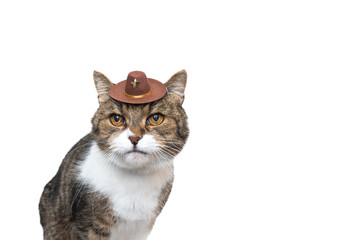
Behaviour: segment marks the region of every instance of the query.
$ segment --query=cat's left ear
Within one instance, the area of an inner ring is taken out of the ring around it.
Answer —
[[[184,100],[184,93],[187,81],[187,73],[185,70],[181,70],[173,75],[165,84],[166,85],[168,94],[173,95],[174,95],[179,104],[182,104]]]
[[[113,84],[105,75],[99,72],[95,71],[94,71],[93,75],[96,88],[96,89],[98,93],[98,98],[99,104],[104,103],[102,102],[108,101],[109,97],[109,91]]]

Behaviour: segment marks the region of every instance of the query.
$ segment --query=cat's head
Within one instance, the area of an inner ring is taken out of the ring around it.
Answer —
[[[99,107],[92,120],[93,127],[92,132],[95,140],[105,156],[112,163],[121,168],[132,169],[154,169],[169,165],[176,154],[180,152],[186,142],[189,132],[187,121],[187,117],[182,105],[187,78],[186,70],[183,70],[173,75],[165,84],[167,88],[167,94],[162,98],[154,102],[143,104],[129,104],[116,101],[109,96],[109,90],[114,85],[104,74],[94,71],[94,77],[95,85],[98,93]]]

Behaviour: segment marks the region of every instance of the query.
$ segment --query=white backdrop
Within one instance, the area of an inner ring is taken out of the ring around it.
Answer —
[[[90,120],[97,107],[97,97],[92,78],[93,69],[102,72],[114,82],[124,80],[130,71],[141,70],[151,77],[165,82],[176,71],[186,69],[189,77],[184,106],[188,113],[191,132],[189,140],[184,150],[175,160],[175,182],[172,193],[148,240],[219,239],[253,240],[279,239],[359,239],[360,209],[360,115],[359,110],[360,18],[358,1],[228,1],[43,1],[0,1],[1,125],[0,211],[1,239],[41,239],[42,235],[37,206],[44,185],[52,178],[66,153],[74,143],[91,130]]]

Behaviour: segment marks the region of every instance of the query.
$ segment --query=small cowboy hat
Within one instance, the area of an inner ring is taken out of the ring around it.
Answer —
[[[109,91],[109,95],[114,99],[118,101],[127,103],[136,104],[140,104],[152,102],[157,100],[161,98],[166,94],[167,90],[165,85],[159,81],[147,77],[144,72],[138,71],[133,71],[128,74],[127,80],[122,81],[113,86]]]

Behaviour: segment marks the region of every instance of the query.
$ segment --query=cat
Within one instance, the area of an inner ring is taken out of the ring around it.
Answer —
[[[40,218],[45,240],[76,240],[80,239],[99,240],[145,240],[152,229],[156,219],[162,210],[169,196],[174,178],[173,167],[173,158],[183,149],[189,134],[187,116],[182,106],[187,78],[187,71],[183,70],[173,75],[165,84],[167,91],[166,95],[155,102],[140,104],[130,104],[117,101],[109,97],[109,90],[114,84],[102,73],[94,71],[94,80],[98,95],[99,107],[92,119],[92,128],[91,132],[74,145],[65,157],[56,174],[44,188],[39,204]]]

